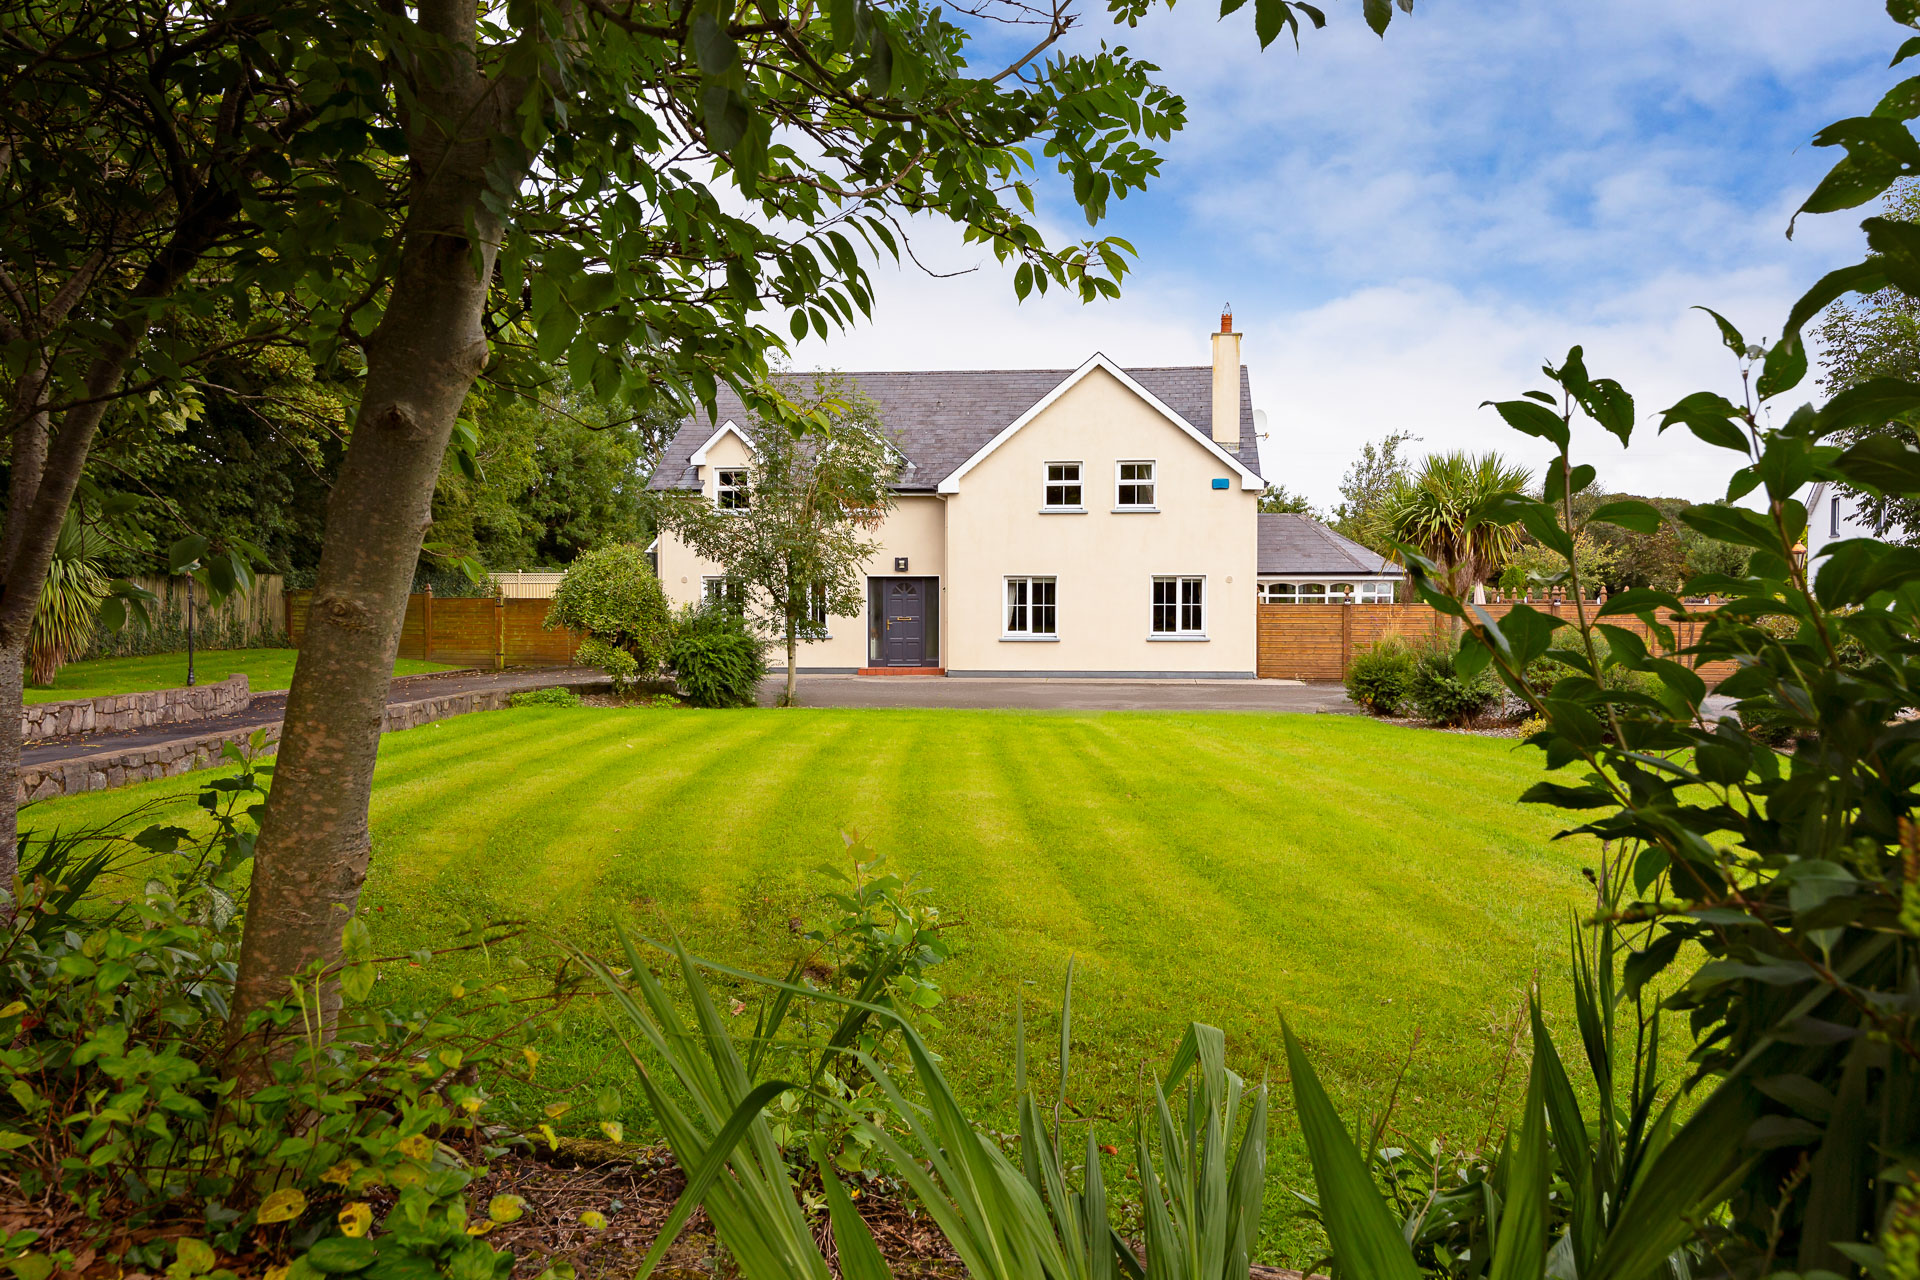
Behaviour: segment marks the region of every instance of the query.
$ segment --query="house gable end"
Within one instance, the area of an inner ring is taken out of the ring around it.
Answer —
[[[1240,489],[1259,491],[1264,483],[1256,474],[1101,353],[1096,353],[940,481],[937,491],[942,494],[958,494],[961,480],[987,458],[1096,371],[1103,371],[1152,409],[1163,420],[1198,444],[1218,462],[1227,467],[1240,478]]]

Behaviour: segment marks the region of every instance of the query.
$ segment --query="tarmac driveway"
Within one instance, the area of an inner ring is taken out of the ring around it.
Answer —
[[[801,675],[798,696],[802,706],[858,708],[930,708],[1056,710],[1236,711],[1359,714],[1339,684],[1268,680],[1107,680],[1028,678],[998,679],[973,677]],[[785,685],[782,677],[772,677],[762,684],[762,703],[771,705]]]

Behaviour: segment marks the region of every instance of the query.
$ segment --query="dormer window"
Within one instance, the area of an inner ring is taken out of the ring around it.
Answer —
[[[748,468],[719,468],[716,472],[716,505],[719,510],[745,511],[749,508]]]

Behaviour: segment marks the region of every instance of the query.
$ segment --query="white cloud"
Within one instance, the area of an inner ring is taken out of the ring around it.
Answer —
[[[1691,389],[1738,390],[1735,367],[1708,318],[1687,308],[1712,304],[1756,338],[1772,335],[1798,291],[1857,247],[1856,215],[1806,220],[1791,244],[1782,235],[1794,207],[1835,156],[1803,145],[1826,120],[1867,110],[1892,79],[1883,66],[1897,35],[1876,0],[1609,0],[1581,5],[1425,0],[1380,43],[1361,27],[1357,4],[1330,5],[1330,30],[1304,36],[1304,52],[1254,49],[1248,8],[1216,25],[1191,1],[1118,36],[1091,23],[1079,37],[1125,43],[1153,58],[1190,103],[1191,125],[1170,144],[1164,181],[1116,207],[1111,229],[1138,243],[1143,258],[1121,301],[1086,307],[1060,295],[1015,305],[1007,274],[983,252],[932,226],[916,241],[924,260],[974,274],[940,281],[889,266],[876,273],[876,323],[796,352],[796,362],[846,368],[1074,367],[1096,348],[1126,364],[1204,363],[1218,304],[1234,302],[1258,405],[1270,414],[1265,466],[1271,477],[1328,504],[1360,443],[1404,428],[1426,449],[1497,448],[1537,465],[1544,451],[1477,405],[1539,385],[1538,365],[1583,342],[1590,370],[1621,379],[1636,396],[1644,423],[1630,452],[1596,430],[1579,447],[1610,487],[1699,498],[1717,496],[1728,468],[1723,455],[1679,432],[1656,436],[1652,415]]]

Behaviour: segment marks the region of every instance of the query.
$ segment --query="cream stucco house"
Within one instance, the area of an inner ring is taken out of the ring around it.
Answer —
[[[864,617],[826,619],[829,636],[802,646],[801,672],[942,672],[951,676],[1254,677],[1259,583],[1285,569],[1261,543],[1261,479],[1249,381],[1240,361],[1240,338],[1224,316],[1210,366],[1123,369],[1098,353],[1074,370],[888,372],[847,375],[878,403],[886,428],[905,459],[892,512],[874,536],[880,548],[867,567],[868,601]],[[655,489],[696,490],[721,508],[750,503],[753,456],[750,422],[737,398],[722,395],[714,413],[682,424],[649,484]],[[665,533],[654,547],[660,579],[676,605],[725,590],[723,571]],[[1352,564],[1341,582],[1389,580],[1396,571]]]

